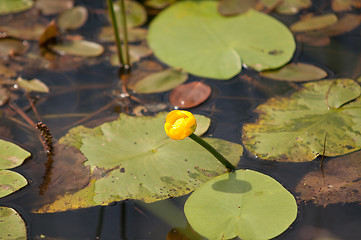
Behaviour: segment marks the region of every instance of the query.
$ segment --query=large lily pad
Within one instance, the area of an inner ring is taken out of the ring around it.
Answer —
[[[4,207],[0,207],[0,239],[13,240],[26,240],[27,238],[26,227],[24,222],[20,215],[13,209],[12,208]]]
[[[190,139],[175,141],[168,138],[164,131],[164,124],[166,113],[161,113],[153,117],[134,117],[122,114],[119,120],[103,124],[93,129],[82,127],[76,127],[59,141],[76,147],[88,158],[84,165],[90,166],[91,172],[91,180],[86,188],[71,194],[67,194],[50,204],[44,206],[36,212],[48,212],[63,211],[70,209],[89,207],[97,205],[105,205],[115,201],[127,199],[139,199],[145,202],[152,202],[189,193],[214,176],[226,171],[223,165],[208,152]],[[227,157],[235,166],[243,152],[241,145],[214,138],[206,138],[210,143]],[[201,130],[198,134],[206,131],[210,123],[209,119],[198,115],[196,117]]]
[[[305,175],[300,181],[295,190],[300,193],[300,199],[307,201],[311,201],[318,205],[325,206],[329,204],[341,203],[360,202],[361,200],[361,178],[360,180],[361,172],[361,151],[360,151],[332,159],[324,162],[322,169],[319,168]]]
[[[279,183],[274,179],[261,173],[249,170],[237,170],[239,171],[223,174],[214,178],[201,186],[190,196],[185,205],[185,214],[192,228],[209,239],[232,239],[238,237],[244,240],[257,239],[270,239],[280,234],[287,229],[296,218],[297,214],[297,205],[294,197]]]
[[[182,69],[196,75],[218,79],[229,79],[240,71],[243,63],[259,71],[267,69],[277,68],[288,62],[291,58],[295,49],[294,39],[287,27],[277,20],[267,15],[254,10],[250,10],[238,16],[224,17],[217,12],[217,1],[202,1],[198,2],[182,1],[171,6],[159,14],[151,23],[148,34],[149,44],[158,58],[173,67]]]
[[[21,165],[26,158],[30,156],[30,153],[26,151],[18,146],[10,142],[6,141],[0,139],[0,198],[8,195],[14,192],[27,185],[27,180],[21,175],[13,171],[7,170],[5,169],[10,169],[15,167]]]
[[[243,128],[243,143],[251,152],[261,158],[269,160],[303,162],[312,160],[323,153],[325,138],[326,137],[325,156],[335,156],[352,152],[361,148],[361,129],[360,125],[361,117],[361,101],[359,97],[361,92],[360,86],[354,81],[350,79],[335,79],[333,80],[326,80],[304,84],[300,90],[287,97],[282,97],[272,98],[265,103],[257,107],[256,112],[259,113],[259,120],[255,123],[245,124]]]

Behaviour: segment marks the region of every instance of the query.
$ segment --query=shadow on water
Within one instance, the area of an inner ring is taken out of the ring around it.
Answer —
[[[251,184],[247,181],[236,179],[237,173],[235,172],[230,172],[232,173],[228,173],[228,179],[224,180],[219,180],[212,184],[212,188],[217,191],[221,192],[232,193],[244,193],[248,192],[252,190],[252,188]]]

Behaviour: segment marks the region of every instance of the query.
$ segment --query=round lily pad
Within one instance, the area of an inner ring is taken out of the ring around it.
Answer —
[[[218,79],[228,79],[240,72],[243,63],[259,71],[277,68],[287,63],[291,58],[295,49],[295,42],[292,34],[286,26],[274,18],[254,10],[250,10],[240,15],[229,17],[222,16],[217,12],[217,1],[182,1],[172,5],[160,13],[150,24],[148,35],[148,41],[156,56],[162,61],[176,68],[180,68],[190,73],[201,76]]]
[[[303,162],[312,160],[325,151],[325,156],[336,156],[352,152],[361,148],[361,128],[360,124],[361,118],[361,102],[360,98],[361,88],[358,83],[350,79],[333,79],[307,83],[301,86],[300,90],[287,97],[282,97],[272,98],[265,103],[257,107],[256,111],[259,115],[257,122],[243,125],[243,143],[253,154],[263,159],[281,161],[286,161]]]
[[[73,8],[63,12],[58,16],[57,23],[60,28],[66,30],[71,30],[76,29],[84,25],[88,18],[88,12],[86,8],[82,6],[77,6]]]
[[[0,139],[0,169],[10,169],[18,166],[22,164],[24,160],[30,156],[30,153],[13,143],[6,141]]]
[[[242,240],[258,239],[270,239],[277,236],[286,230],[296,218],[297,214],[297,205],[294,197],[279,183],[274,179],[268,176],[258,172],[250,170],[237,170],[239,171],[223,174],[212,179],[204,184],[193,193],[188,199],[185,205],[184,210],[187,218],[192,228],[200,234],[210,239],[232,239],[238,236]]]
[[[24,221],[21,217],[14,209],[6,207],[0,207],[0,239],[13,240],[26,240],[27,238],[26,227]]]

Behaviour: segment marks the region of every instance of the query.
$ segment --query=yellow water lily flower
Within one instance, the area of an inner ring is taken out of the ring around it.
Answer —
[[[172,139],[176,140],[180,140],[185,138],[191,135],[195,130],[197,126],[196,120],[192,113],[187,111],[181,110],[172,110],[166,117],[166,122],[164,126],[166,134]]]

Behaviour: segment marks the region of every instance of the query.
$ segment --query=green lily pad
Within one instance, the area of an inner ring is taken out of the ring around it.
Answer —
[[[326,28],[331,26],[335,24],[338,20],[336,15],[332,13],[333,14],[327,14],[319,16],[316,16],[299,21],[295,23],[290,26],[291,31],[296,32],[302,32],[313,31]]]
[[[289,161],[300,162],[311,161],[319,155],[323,153],[325,138],[326,137],[325,156],[336,156],[352,152],[361,148],[361,128],[360,124],[361,118],[361,102],[360,98],[361,88],[356,82],[350,79],[333,79],[307,83],[303,84],[301,89],[288,97],[282,97],[272,98],[265,103],[257,107],[256,112],[259,113],[259,118],[256,123],[248,123],[243,126],[243,143],[253,154],[263,159],[281,161]]]
[[[86,8],[82,6],[77,6],[73,8],[72,9],[66,10],[59,15],[57,19],[57,23],[60,28],[64,30],[73,30],[79,28],[84,25],[88,18],[88,12]]]
[[[84,40],[76,40],[72,41],[67,41],[53,45],[50,46],[52,50],[56,51],[57,52],[62,55],[68,54],[77,56],[88,57],[95,57],[101,55],[104,51],[104,50],[103,46],[97,43]]]
[[[30,156],[30,153],[26,151],[18,146],[10,142],[6,141],[0,139],[0,198],[8,195],[14,192],[27,185],[27,180],[21,175],[13,171],[7,170],[5,169],[10,169],[18,166],[22,164],[24,160]]]
[[[261,76],[276,80],[293,81],[305,81],[318,80],[326,77],[327,76],[327,72],[322,69],[317,67],[313,65],[302,63],[290,63],[281,68],[277,70],[273,70],[260,72]]]
[[[80,126],[72,129],[66,136],[60,139],[61,143],[69,144],[78,148],[87,158],[85,165],[90,166],[91,172],[91,179],[89,184],[82,190],[59,197],[56,201],[34,211],[37,212],[53,212],[108,204],[112,202],[127,199],[138,199],[148,203],[172,197],[182,196],[192,191],[213,177],[227,170],[207,151],[189,138],[179,141],[171,140],[164,132],[164,122],[167,113],[162,112],[153,117],[135,117],[121,114],[119,119],[112,122],[105,123],[93,129],[89,129]],[[241,145],[214,138],[205,139],[228,158],[235,166],[242,155],[243,150]],[[210,119],[196,115],[200,131],[196,135],[206,131],[210,123]]]
[[[34,3],[34,1],[32,0],[2,0],[0,3],[0,15],[5,14],[9,14],[18,13],[29,9],[33,7]]]
[[[24,221],[21,217],[14,209],[6,207],[0,207],[0,239],[13,240],[26,240],[27,238],[26,227]]]
[[[250,10],[240,15],[229,17],[222,16],[217,12],[217,1],[202,1],[198,2],[182,1],[172,5],[160,13],[150,24],[148,35],[148,41],[156,56],[161,60],[173,67],[182,69],[190,73],[201,76],[218,79],[228,79],[240,72],[243,63],[259,71],[278,68],[287,63],[291,58],[295,49],[295,42],[292,34],[286,26],[274,18],[254,10]]]
[[[39,92],[48,93],[49,91],[49,89],[46,84],[41,81],[38,79],[27,80],[20,77],[18,77],[18,79],[14,82],[17,84],[23,89],[27,92]]]
[[[214,178],[204,184],[193,193],[188,199],[185,205],[184,210],[187,218],[192,228],[200,234],[210,239],[232,239],[238,237],[244,240],[257,239],[270,239],[277,236],[286,230],[296,218],[297,214],[297,205],[294,197],[279,183],[274,179],[268,176],[255,171],[247,170],[237,170],[239,171],[223,174]]]
[[[136,82],[136,84],[132,86],[129,86],[130,88],[139,93],[154,93],[167,91],[174,88],[179,85],[185,82],[188,78],[188,74],[185,72],[175,69],[170,68],[150,75]]]

